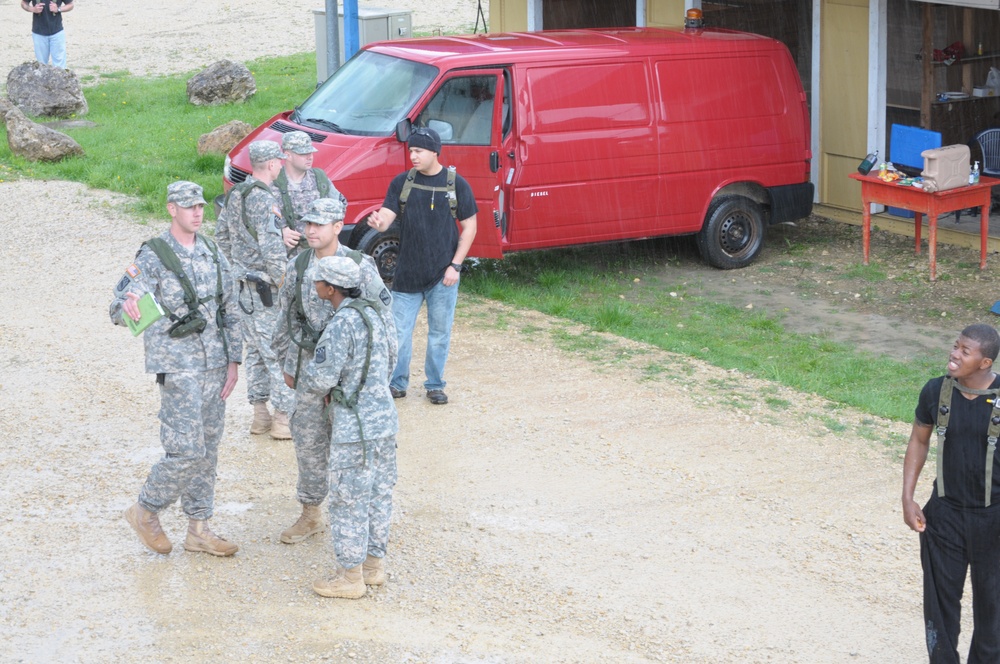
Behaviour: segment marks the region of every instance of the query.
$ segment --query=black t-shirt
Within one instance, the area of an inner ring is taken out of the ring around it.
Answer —
[[[407,200],[404,217],[400,219],[400,250],[392,285],[392,291],[412,293],[428,290],[439,282],[453,259],[459,238],[459,227],[452,215],[448,198],[447,169],[443,169],[433,177],[416,173],[413,183],[435,188],[431,191],[412,187]],[[461,175],[457,175],[455,185],[457,200],[457,220],[465,220],[476,214],[478,210],[470,185]],[[404,172],[394,178],[382,205],[399,215],[399,199],[408,172]]]
[[[54,13],[50,11],[49,6],[50,0],[28,0],[28,5],[44,4],[44,8],[41,13],[33,14],[32,27],[32,32],[41,36],[51,36],[56,34],[63,30],[62,17],[62,13]],[[54,0],[58,6],[70,4],[71,0]]]
[[[945,500],[960,507],[985,507],[985,468],[987,448],[987,436],[993,405],[993,396],[983,395],[970,400],[955,388],[951,400],[951,408],[944,448],[943,467],[945,490]],[[914,416],[918,422],[937,426],[942,376],[928,381],[921,392]],[[991,505],[1000,504],[1000,452],[994,455]],[[995,376],[990,388],[1000,387],[1000,376]]]

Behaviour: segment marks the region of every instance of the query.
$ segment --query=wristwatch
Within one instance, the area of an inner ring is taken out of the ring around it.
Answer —
[[[450,266],[460,273],[464,270],[462,264],[456,263],[451,263]]]

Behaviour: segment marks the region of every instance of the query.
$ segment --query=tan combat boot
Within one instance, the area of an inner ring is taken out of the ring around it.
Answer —
[[[314,582],[313,589],[317,594],[326,597],[352,599],[358,599],[364,596],[367,590],[363,577],[362,564],[351,568],[338,567],[337,575],[331,580],[321,579]]]
[[[208,526],[207,521],[190,519],[184,549],[191,552],[203,552],[218,556],[230,556],[238,552],[238,546],[216,535]]]
[[[291,439],[288,416],[284,413],[279,411],[275,411],[271,422],[270,435],[274,439],[284,440]]]
[[[364,584],[368,585],[379,586],[384,584],[386,577],[384,567],[383,559],[368,555],[362,566]]]
[[[267,407],[267,402],[261,402],[253,403],[254,411],[254,417],[250,429],[250,433],[257,435],[266,433],[271,430],[272,424],[272,417]]]
[[[172,544],[163,532],[156,513],[145,510],[142,506],[136,503],[124,512],[124,517],[138,535],[143,544],[153,551],[162,554],[168,554],[172,549]]]
[[[303,504],[301,514],[297,521],[290,527],[281,533],[280,539],[282,543],[291,544],[300,542],[314,534],[323,532],[325,526],[319,505],[307,505]]]

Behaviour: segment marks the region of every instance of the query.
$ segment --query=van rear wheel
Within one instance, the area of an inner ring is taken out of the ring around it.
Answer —
[[[390,286],[396,269],[399,252],[400,242],[398,231],[391,227],[381,234],[373,228],[367,231],[357,245],[356,249],[372,257],[386,286]]]
[[[703,228],[697,235],[697,244],[702,258],[712,266],[722,269],[731,269],[744,267],[752,263],[762,249],[765,234],[764,215],[763,210],[758,203],[742,196],[724,196],[713,201],[710,207]]]

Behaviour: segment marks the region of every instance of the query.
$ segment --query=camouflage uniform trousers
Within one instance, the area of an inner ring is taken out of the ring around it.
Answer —
[[[361,442],[335,443],[331,446],[330,471],[331,491],[329,505],[331,535],[337,562],[345,568],[352,568],[363,563],[368,554],[380,559],[386,555],[392,510],[392,491],[397,479],[396,454],[396,435]]]
[[[205,371],[166,373],[160,389],[161,404],[159,413],[161,441],[165,454],[152,468],[139,494],[139,503],[145,509],[157,514],[180,498],[184,512],[191,519],[206,520],[212,517],[219,443],[223,435],[225,411],[225,401],[220,397],[227,375],[227,366]]]
[[[295,408],[290,417],[290,428],[294,444],[298,467],[297,500],[304,505],[320,505],[329,492],[329,467],[331,431],[331,423],[322,400],[315,395],[298,390],[295,395]]]
[[[270,399],[273,409],[288,414],[294,408],[294,392],[285,385],[281,363],[272,349],[272,338],[279,321],[280,308],[278,306],[264,307],[255,289],[244,284],[239,295],[241,324],[246,355],[245,369],[248,383],[248,400],[253,403]],[[252,312],[247,314],[244,308]]]
[[[253,404],[268,401],[270,397],[270,381],[265,364],[256,347],[245,340],[246,352],[244,363],[247,385],[247,395],[249,403]],[[241,320],[241,331],[246,335],[245,328]]]

